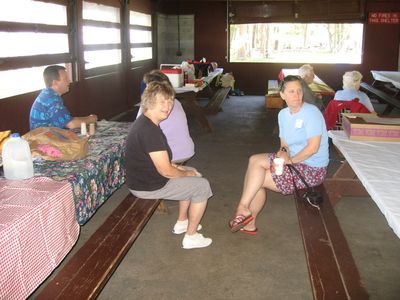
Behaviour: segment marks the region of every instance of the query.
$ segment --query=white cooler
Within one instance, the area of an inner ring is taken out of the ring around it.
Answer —
[[[160,71],[166,75],[169,79],[173,87],[181,87],[184,85],[184,81],[183,72],[179,64],[161,64],[160,67]]]

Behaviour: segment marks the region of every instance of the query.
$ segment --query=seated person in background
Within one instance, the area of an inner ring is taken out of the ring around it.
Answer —
[[[317,95],[313,92],[309,86],[309,85],[313,83],[315,76],[315,74],[312,66],[308,64],[304,64],[306,65],[301,66],[298,71],[299,76],[303,79],[302,84],[303,91],[304,95],[304,101],[315,105],[321,110],[323,109],[322,95]]]
[[[220,79],[221,86],[225,88],[230,87],[232,91],[233,89],[234,91],[234,86],[235,80],[232,72],[228,72],[230,73],[226,73],[221,76]]]
[[[213,195],[208,180],[204,178],[193,168],[175,165],[171,162],[172,154],[165,135],[159,126],[161,121],[165,120],[172,110],[175,94],[173,87],[164,81],[160,82],[154,81],[148,84],[141,97],[141,105],[143,112],[133,123],[127,138],[125,159],[126,173],[126,182],[131,193],[137,197],[147,199],[162,199],[179,201],[179,208],[178,219],[172,232],[176,234],[186,233],[181,244],[184,249],[201,248],[209,246],[212,242],[211,238],[206,238],[197,232],[202,228],[200,221],[205,211],[208,199]]]
[[[53,127],[73,129],[74,128],[79,128],[83,122],[88,123],[93,123],[97,122],[97,115],[90,115],[86,117],[72,117],[67,108],[65,107],[61,96],[69,91],[70,81],[65,67],[57,65],[52,65],[45,68],[43,76],[46,88],[42,90],[35,100],[30,111],[30,130],[40,127]]]
[[[233,219],[229,223],[231,232],[240,231],[247,234],[256,234],[257,229],[256,222],[256,217],[266,203],[267,190],[281,193],[285,195],[294,193],[294,181],[298,190],[306,187],[297,174],[293,175],[287,165],[291,164],[299,171],[310,186],[317,186],[323,182],[327,173],[327,168],[329,160],[329,151],[327,131],[322,113],[313,105],[304,102],[301,80],[298,76],[289,75],[282,80],[279,88],[281,97],[288,106],[279,112],[278,117],[280,144],[280,150],[276,153],[264,153],[252,155],[249,160],[244,182],[242,194]],[[274,157],[280,157],[284,159],[283,175],[275,175]]]
[[[191,158],[194,154],[194,143],[189,132],[186,115],[180,102],[176,99],[174,99],[174,104],[172,110],[167,119],[160,122],[160,127],[167,139],[168,144],[172,152],[172,162],[177,164],[183,163]],[[143,80],[145,86],[149,83],[155,81],[160,82],[164,82],[172,86],[167,76],[158,70],[154,70],[145,74]],[[142,105],[137,113],[137,119],[142,113]]]
[[[347,71],[343,76],[343,90],[339,90],[335,93],[334,100],[349,101],[354,100],[352,99],[358,98],[360,103],[364,105],[370,112],[374,112],[374,108],[367,94],[359,90],[362,78],[362,74],[357,71]]]

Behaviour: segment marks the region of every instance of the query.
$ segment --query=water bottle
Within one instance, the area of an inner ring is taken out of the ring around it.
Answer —
[[[5,178],[12,180],[26,179],[30,178],[34,175],[32,158],[30,148],[28,142],[24,139],[20,137],[19,133],[13,133],[8,140],[4,143],[2,153],[2,158],[4,174]]]

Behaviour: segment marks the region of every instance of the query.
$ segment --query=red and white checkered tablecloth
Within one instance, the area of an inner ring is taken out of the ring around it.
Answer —
[[[10,180],[0,179],[0,299],[26,299],[50,274],[59,264],[77,241],[80,228],[75,218],[75,209],[71,185],[67,182],[56,182],[49,178],[40,177],[26,180]]]

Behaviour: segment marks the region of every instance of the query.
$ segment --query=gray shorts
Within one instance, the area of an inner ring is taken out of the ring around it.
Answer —
[[[208,200],[213,194],[208,180],[202,177],[181,177],[177,178],[170,179],[165,186],[160,189],[153,191],[141,191],[129,190],[132,194],[139,198],[148,199],[156,199],[175,200],[180,201],[185,200],[189,200],[192,202],[203,202]]]

